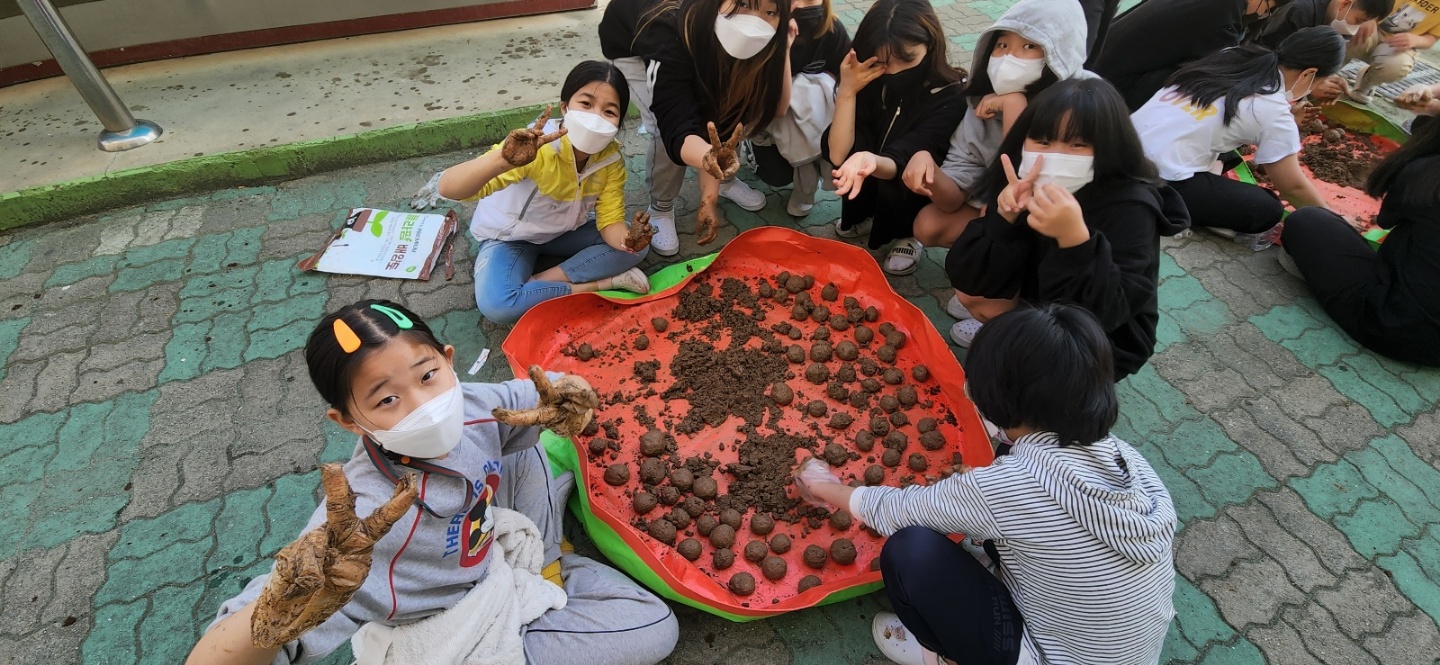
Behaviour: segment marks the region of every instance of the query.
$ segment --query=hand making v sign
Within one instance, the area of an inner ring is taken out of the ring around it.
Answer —
[[[1027,222],[1030,228],[1043,235],[1055,239],[1061,248],[1070,248],[1085,243],[1090,237],[1079,203],[1069,191],[1058,185],[1048,183],[1035,185],[1027,207],[1030,213]]]
[[[1009,156],[1002,154],[1000,158],[1008,183],[997,197],[997,210],[1006,221],[1014,223],[1021,212],[1025,211],[1033,192],[1036,180],[1039,176],[1043,162],[1043,156],[1037,156],[1036,163],[1028,176],[1024,178],[1019,178]]]

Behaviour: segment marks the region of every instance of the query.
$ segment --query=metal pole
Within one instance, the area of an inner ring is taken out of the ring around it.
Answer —
[[[17,0],[18,5],[64,72],[105,128],[98,140],[99,149],[114,152],[132,149],[145,145],[159,138],[163,130],[155,123],[135,118],[82,48],[60,14],[50,0]]]

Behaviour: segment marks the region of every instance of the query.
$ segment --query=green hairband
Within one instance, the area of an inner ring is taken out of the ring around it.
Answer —
[[[407,316],[403,313],[395,309],[385,306],[377,304],[372,304],[370,308],[383,314],[390,319],[399,328],[403,330],[408,330],[414,328],[414,322]]]

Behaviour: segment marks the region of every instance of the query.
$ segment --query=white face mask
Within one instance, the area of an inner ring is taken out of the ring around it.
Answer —
[[[777,30],[761,17],[748,14],[737,14],[730,16],[721,14],[716,17],[715,30],[716,36],[724,50],[732,57],[741,60],[746,60],[760,53],[773,38]]]
[[[436,458],[447,454],[457,446],[461,438],[464,420],[464,398],[457,375],[455,386],[421,405],[389,430],[366,431],[372,439],[388,451],[401,455],[425,459]]]
[[[1297,95],[1294,91],[1294,86],[1285,90],[1285,95],[1287,102],[1293,103],[1299,99],[1302,99],[1310,94],[1314,81],[1313,75],[1312,77],[1310,85],[1306,88],[1304,93]],[[1299,79],[1297,76],[1296,85],[1297,87],[1299,83]]]
[[[1346,22],[1343,18],[1337,18],[1330,23],[1331,27],[1339,33],[1347,37],[1355,35],[1358,31],[1359,25]]]
[[[997,58],[992,56],[987,64],[986,70],[996,94],[1007,94],[1021,91],[1042,77],[1046,61],[1042,58],[1022,58],[1009,54]]]
[[[1040,175],[1035,184],[1054,184],[1062,187],[1072,194],[1091,182],[1094,176],[1094,156],[1072,155],[1062,153],[1022,150],[1022,162],[1016,174],[1023,179],[1030,174],[1038,157],[1043,156]]]
[[[618,127],[599,115],[591,112],[580,110],[570,110],[564,113],[563,125],[567,130],[567,134],[573,147],[577,150],[593,155],[604,149],[614,138],[618,132]]]

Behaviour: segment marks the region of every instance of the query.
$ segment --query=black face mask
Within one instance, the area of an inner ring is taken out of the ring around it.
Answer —
[[[818,31],[825,16],[824,5],[800,8],[791,11],[791,17],[796,21],[800,38],[811,38]]]
[[[928,58],[908,69],[897,73],[881,75],[878,80],[887,90],[897,93],[907,93],[922,86],[929,71]]]

